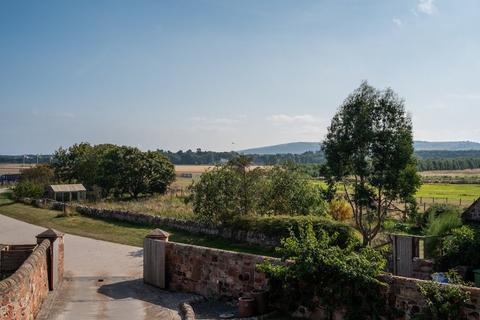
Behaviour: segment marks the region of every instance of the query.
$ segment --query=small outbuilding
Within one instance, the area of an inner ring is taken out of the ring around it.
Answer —
[[[81,201],[86,199],[86,191],[85,187],[81,184],[62,184],[60,185],[50,185],[48,188],[48,194],[50,198],[54,200],[63,202],[74,201]]]

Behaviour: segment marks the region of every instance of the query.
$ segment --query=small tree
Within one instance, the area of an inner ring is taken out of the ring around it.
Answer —
[[[322,215],[326,213],[326,204],[322,197],[320,187],[311,182],[308,176],[304,173],[292,162],[288,162],[283,165],[270,168],[265,170],[265,175],[259,191],[260,202],[257,211],[264,214],[299,215],[304,215],[313,214]]]
[[[340,184],[351,207],[356,226],[362,235],[364,246],[369,245],[381,229],[389,208],[393,201],[400,199],[406,199],[415,193],[420,184],[420,180],[416,172],[416,165],[413,151],[412,124],[404,109],[404,102],[390,89],[381,91],[369,86],[367,82],[363,82],[360,87],[347,97],[337,114],[333,118],[323,145],[332,184]]]

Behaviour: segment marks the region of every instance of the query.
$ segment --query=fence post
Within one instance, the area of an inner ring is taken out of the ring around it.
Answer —
[[[463,205],[462,204],[462,199],[460,197],[459,202],[459,206]]]
[[[435,199],[436,198],[432,197],[433,201],[433,204],[435,204]]]

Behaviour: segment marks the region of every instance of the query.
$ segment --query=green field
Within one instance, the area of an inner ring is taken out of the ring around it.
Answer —
[[[417,193],[417,198],[433,198],[442,199],[457,200],[461,199],[467,201],[473,202],[475,200],[480,197],[480,184],[424,184]]]

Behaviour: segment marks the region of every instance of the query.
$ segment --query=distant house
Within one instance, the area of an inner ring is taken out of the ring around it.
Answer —
[[[86,191],[85,187],[81,184],[63,184],[59,185],[52,185],[48,186],[48,194],[49,198],[53,199],[53,200],[65,202],[70,201],[80,201],[86,199]]]
[[[480,222],[480,198],[479,198],[468,208],[466,209],[462,215],[462,218],[464,222]]]

